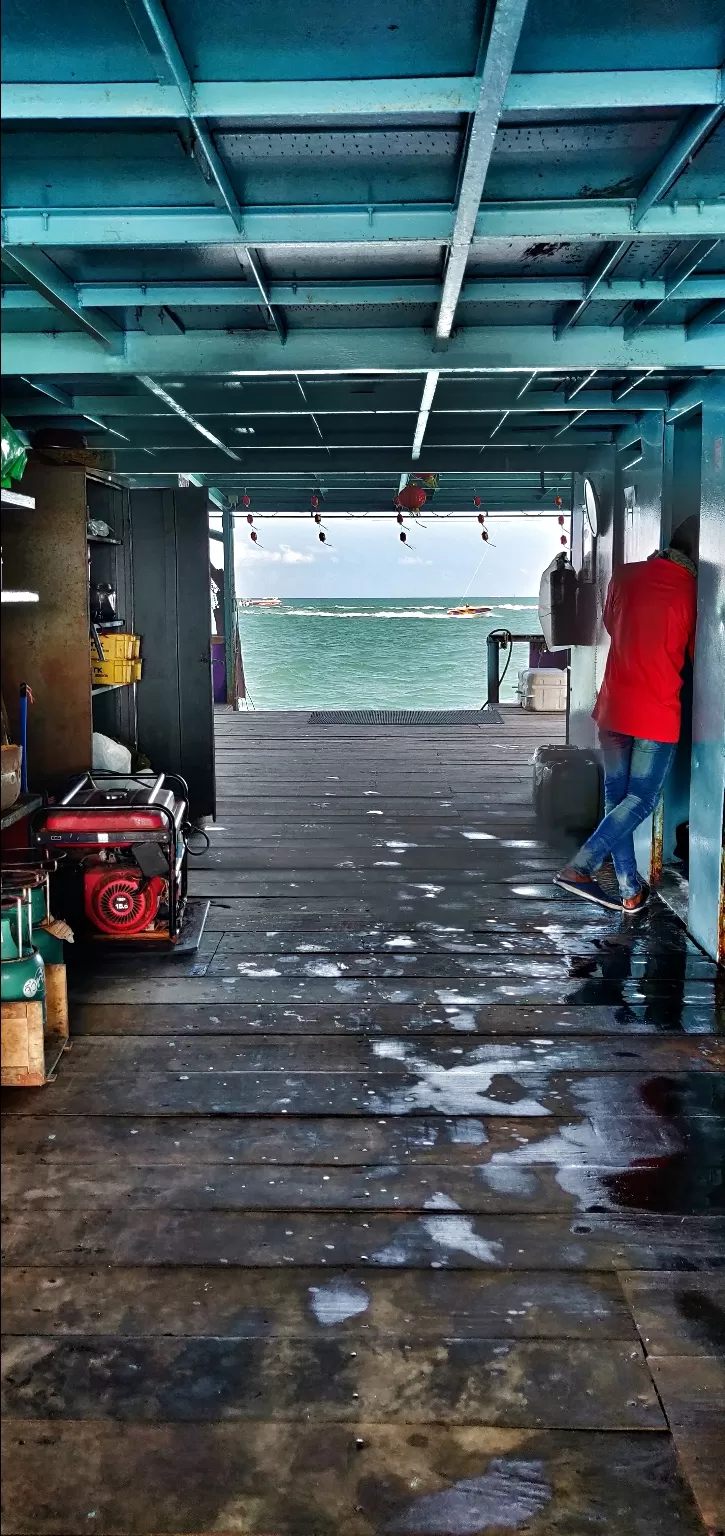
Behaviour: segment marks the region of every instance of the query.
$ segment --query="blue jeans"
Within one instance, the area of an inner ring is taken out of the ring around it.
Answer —
[[[623,898],[635,895],[641,884],[637,870],[633,833],[654,810],[676,751],[676,744],[645,740],[608,731],[600,731],[605,777],[605,817],[571,862],[572,869],[591,876],[611,853]]]

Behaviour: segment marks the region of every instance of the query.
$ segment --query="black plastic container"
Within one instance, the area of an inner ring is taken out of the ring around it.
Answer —
[[[569,746],[557,745],[544,745],[537,748],[534,757],[533,786],[533,806],[538,820],[547,828],[583,835],[591,833],[602,817],[602,772],[596,753]]]

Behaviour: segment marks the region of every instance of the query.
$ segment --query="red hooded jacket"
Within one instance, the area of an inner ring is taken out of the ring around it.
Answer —
[[[605,673],[593,714],[600,728],[634,737],[661,742],[677,742],[680,732],[680,694],[685,656],[694,650],[697,600],[696,580],[684,566],[660,556],[645,561],[623,565],[614,573],[609,586],[602,620],[611,638]]]

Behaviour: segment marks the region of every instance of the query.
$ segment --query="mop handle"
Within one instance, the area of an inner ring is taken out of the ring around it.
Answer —
[[[28,684],[23,682],[20,686],[19,717],[19,729],[21,752],[21,793],[27,794],[28,790],[27,752],[27,718],[28,702],[34,703],[33,696]]]

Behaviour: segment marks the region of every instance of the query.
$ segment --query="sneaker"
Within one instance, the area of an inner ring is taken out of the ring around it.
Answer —
[[[623,897],[621,901],[621,908],[624,913],[628,914],[637,913],[646,907],[649,897],[649,888],[646,884],[642,884],[635,895],[628,897]]]
[[[576,876],[575,872],[564,869],[554,879],[554,883],[573,894],[594,903],[615,911],[622,911],[622,901],[621,897],[610,895],[591,877]]]

